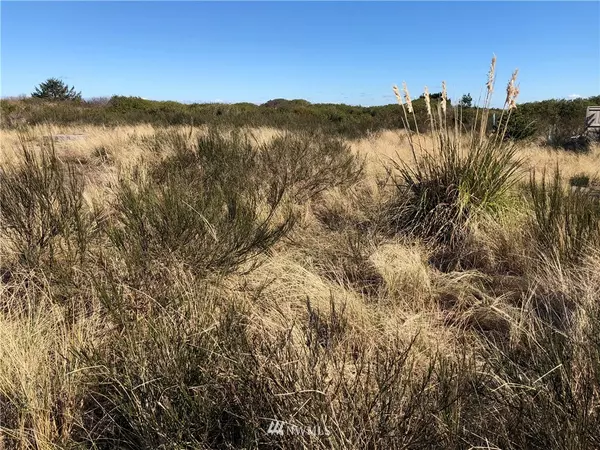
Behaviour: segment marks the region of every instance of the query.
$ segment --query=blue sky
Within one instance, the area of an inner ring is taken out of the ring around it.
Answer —
[[[1,2],[1,96],[29,95],[37,84],[50,77],[59,77],[82,92],[84,97],[131,95],[152,99],[192,102],[264,102],[273,98],[303,98],[310,101],[370,105],[393,103],[391,86],[406,81],[413,96],[419,96],[425,84],[435,93],[446,80],[451,98],[470,92],[475,100],[481,93],[492,53],[496,53],[498,71],[496,104],[502,104],[504,87],[514,68],[520,68],[521,102],[579,95],[600,95],[600,2],[256,2]]]

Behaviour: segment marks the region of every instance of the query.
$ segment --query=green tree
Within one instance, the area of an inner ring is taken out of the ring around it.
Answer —
[[[436,93],[430,93],[430,99],[432,100],[441,99],[442,97],[442,92],[438,92]],[[422,99],[426,98],[425,97],[424,93],[423,95],[422,93],[419,98]]]
[[[74,88],[67,85],[61,80],[56,78],[50,78],[39,85],[31,95],[33,97],[50,100],[64,101],[67,100],[81,100],[81,92],[76,92]]]
[[[472,105],[472,98],[470,94],[470,93],[463,95],[459,103],[459,106],[464,107],[471,107]]]

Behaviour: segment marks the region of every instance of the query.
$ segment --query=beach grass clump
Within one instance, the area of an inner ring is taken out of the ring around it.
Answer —
[[[437,117],[433,112],[432,103],[427,86],[423,92],[431,131],[430,136],[419,133],[414,114],[407,85],[402,86],[404,100],[396,86],[394,92],[402,109],[408,141],[412,155],[412,160],[391,159],[389,170],[395,185],[396,193],[389,205],[388,218],[394,229],[443,243],[462,243],[471,221],[481,214],[495,214],[508,204],[510,188],[517,182],[521,164],[514,144],[504,140],[504,130],[490,134],[487,130],[488,117],[494,88],[496,60],[494,56],[489,70],[484,105],[477,110],[478,124],[465,132],[461,123],[455,120],[453,125],[448,119],[446,82],[442,84],[442,95],[437,107]],[[507,89],[507,99],[501,120],[507,122],[514,107],[519,88],[515,87],[516,70]]]

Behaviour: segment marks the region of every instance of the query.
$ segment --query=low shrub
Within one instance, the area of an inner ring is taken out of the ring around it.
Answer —
[[[367,107],[338,104],[312,104],[306,101],[277,99],[258,105],[246,103],[228,104],[188,104],[147,100],[137,97],[115,96],[109,99],[92,99],[75,104],[68,102],[49,102],[31,98],[17,100],[5,99],[0,100],[0,126],[12,128],[24,123],[35,124],[49,123],[60,124],[85,124],[114,125],[147,123],[164,126],[180,124],[242,126],[286,128],[294,131],[319,130],[349,138],[363,138],[374,132],[389,129],[401,129],[405,126],[394,105],[372,106]],[[599,96],[586,99],[567,100],[552,100],[520,104],[507,129],[506,136],[512,139],[523,139],[544,135],[551,127],[559,125],[572,131],[583,125],[586,107],[599,104]],[[447,121],[452,127],[456,124],[464,125],[464,130],[471,130],[478,120],[477,108],[465,107],[447,112]],[[429,131],[431,123],[428,118],[424,98],[413,100],[415,115],[421,133]],[[489,110],[500,117],[501,109]]]
[[[312,198],[327,189],[338,187],[347,187],[356,183],[362,175],[363,164],[343,140],[314,132],[298,134],[288,133],[277,137],[263,146],[261,150],[261,163],[265,169],[264,177],[272,182],[288,185],[291,191],[290,195],[298,202],[303,202]]]
[[[291,328],[250,338],[248,315],[227,298],[187,285],[184,303],[173,302],[158,314],[148,315],[108,338],[100,348],[90,345],[80,355],[94,371],[89,380],[88,396],[84,400],[86,413],[74,434],[81,443],[89,442],[98,448],[286,448],[379,447],[442,448],[460,442],[462,409],[468,400],[469,385],[478,383],[466,362],[456,363],[440,354],[428,362],[418,363],[412,351],[416,338],[407,342],[398,338],[372,349],[367,341],[352,343],[346,339],[346,321],[343,310],[322,316],[307,303],[307,311],[298,336]],[[284,421],[282,434],[268,432],[274,421]],[[181,295],[172,291],[171,296]]]
[[[84,182],[82,176],[76,172],[72,165],[63,163],[58,159],[52,144],[43,144],[39,153],[27,147],[26,143],[22,141],[22,159],[19,164],[14,165],[8,164],[0,169],[0,220],[3,238],[7,240],[10,249],[16,256],[19,263],[29,267],[35,267],[43,263],[56,264],[65,258],[69,261],[81,263],[86,254],[87,248],[92,245],[98,230],[97,226],[100,212],[89,208],[83,197]]]
[[[561,149],[571,151],[578,153],[588,153],[591,149],[591,138],[583,133],[583,127],[579,126],[575,127],[555,126],[549,131],[545,144],[547,146],[556,149]]]
[[[575,187],[588,187],[590,183],[590,178],[587,174],[583,173],[582,173],[572,176],[569,180],[569,182],[570,186]]]
[[[294,216],[287,204],[288,200],[305,201],[326,189],[352,183],[361,175],[362,166],[346,145],[337,140],[315,135],[299,137],[284,135],[262,145],[252,142],[251,136],[238,130],[227,134],[212,130],[191,143],[189,137],[173,131],[160,136],[161,142],[168,140],[173,153],[151,167],[147,174],[137,171],[131,179],[123,178],[116,195],[114,224],[110,230],[111,243],[124,255],[129,267],[139,273],[147,272],[147,265],[153,260],[175,259],[197,274],[230,271],[268,249],[289,232],[294,222]]]
[[[255,256],[267,250],[290,230],[294,222],[294,216],[289,212],[283,211],[283,218],[278,218],[281,195],[272,199],[268,205],[262,201],[258,192],[236,190],[236,186],[227,185],[225,177],[212,177],[198,168],[193,184],[181,174],[171,173],[162,181],[157,181],[138,173],[130,180],[121,180],[114,205],[116,213],[114,223],[109,231],[110,239],[115,248],[124,256],[128,266],[133,273],[143,277],[153,260],[181,264],[197,275],[206,275],[212,272],[228,273]]]

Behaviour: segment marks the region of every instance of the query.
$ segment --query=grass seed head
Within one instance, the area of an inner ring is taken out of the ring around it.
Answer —
[[[403,82],[403,91],[405,98],[406,103],[408,108],[408,112],[411,113],[415,112],[414,111],[412,105],[412,103],[409,91],[408,90],[406,82]]]
[[[403,105],[403,102],[400,94],[399,91],[398,87],[395,84],[393,87],[393,91],[396,98],[399,104],[399,105]]]
[[[424,88],[424,95],[427,112],[429,118],[433,117],[432,116],[431,105],[430,100],[430,96],[427,85]]]
[[[486,84],[488,94],[491,94],[493,91],[494,82],[495,74],[496,59],[496,55],[494,54],[491,61],[490,68],[488,74],[488,80]]]
[[[505,106],[508,106],[509,109],[513,109],[516,108],[516,99],[520,91],[518,86],[515,85],[518,73],[518,69],[515,69],[507,85],[506,90],[507,94],[505,102]]]
[[[442,111],[444,115],[446,114],[447,98],[447,91],[446,82],[444,81],[442,81],[442,94],[441,99],[442,101],[441,105]]]

